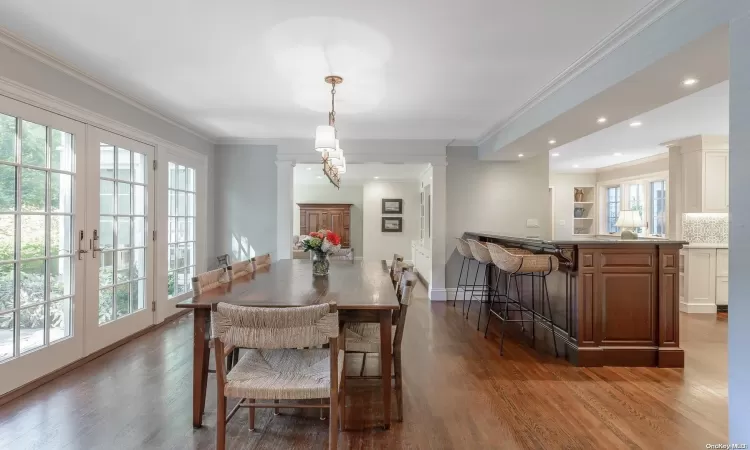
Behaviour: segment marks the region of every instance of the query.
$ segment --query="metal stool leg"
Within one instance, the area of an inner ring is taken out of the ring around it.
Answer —
[[[458,290],[461,285],[461,277],[463,273],[463,269],[467,258],[463,257],[461,269],[459,273],[459,276],[458,281],[456,286],[456,290],[454,294],[454,299],[453,304],[454,308],[456,304]],[[468,271],[467,273],[467,278],[468,276]]]
[[[466,292],[469,285],[468,286],[468,281],[470,272],[470,268],[472,260],[470,259],[467,266],[467,271],[465,283],[463,286],[464,287],[463,292],[462,311],[462,315],[465,315],[466,295]]]
[[[477,262],[478,262],[477,266],[477,270],[476,270],[474,282],[472,286],[472,293],[470,296],[468,308],[467,308],[465,317],[468,319],[469,311],[470,313],[471,303],[471,302],[473,298],[475,288],[476,290],[478,275],[481,264],[478,260]]]
[[[488,329],[493,313],[494,300],[495,296],[491,296],[489,308],[488,312],[488,316],[484,334],[485,339],[487,337]],[[501,295],[499,291],[499,281],[501,276],[503,273],[498,267],[498,274],[496,278],[495,291],[496,289],[496,295],[498,298],[498,302],[499,302]],[[506,286],[506,297],[507,295],[507,284]],[[507,304],[507,298],[506,301]],[[502,312],[502,306],[501,309]]]
[[[489,285],[487,284],[488,280],[488,275],[490,267],[489,264],[485,264],[484,281],[482,287],[482,292],[480,295],[479,311],[477,325],[477,331],[479,331],[480,327],[482,308],[482,298],[484,294],[484,290],[487,289],[488,301],[491,293]]]

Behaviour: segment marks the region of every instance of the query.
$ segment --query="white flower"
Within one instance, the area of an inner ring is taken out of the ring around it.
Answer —
[[[326,253],[330,251],[328,250],[332,247],[330,243],[327,239],[324,239],[321,245],[321,251],[326,252]]]

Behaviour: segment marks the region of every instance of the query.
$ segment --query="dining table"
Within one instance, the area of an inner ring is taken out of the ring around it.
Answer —
[[[193,308],[193,425],[196,429],[202,426],[208,379],[210,350],[209,346],[211,313],[219,302],[233,305],[272,308],[295,307],[336,302],[341,322],[372,322],[380,324],[380,362],[384,415],[383,428],[389,429],[391,420],[392,313],[400,307],[388,269],[382,261],[331,261],[329,275],[314,277],[310,260],[288,260],[284,259],[259,268],[250,274],[235,279],[177,303],[176,308]]]

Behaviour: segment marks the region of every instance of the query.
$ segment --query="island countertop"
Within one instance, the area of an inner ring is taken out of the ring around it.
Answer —
[[[464,234],[482,237],[496,239],[523,244],[534,244],[542,246],[571,245],[584,245],[588,244],[599,245],[620,245],[624,244],[629,245],[665,245],[674,244],[687,245],[688,241],[682,241],[659,238],[640,238],[632,240],[624,239],[617,236],[587,236],[575,237],[568,239],[558,239],[548,240],[539,238],[525,237],[518,236],[506,233],[489,231],[468,231]]]

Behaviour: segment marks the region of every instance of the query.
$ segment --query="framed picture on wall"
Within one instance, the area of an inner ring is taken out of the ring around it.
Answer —
[[[403,214],[402,207],[403,199],[382,199],[382,214]]]
[[[402,217],[382,217],[381,232],[402,232]]]

